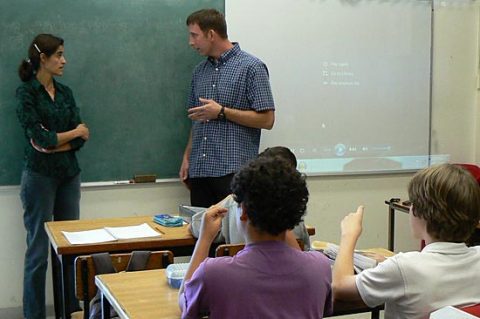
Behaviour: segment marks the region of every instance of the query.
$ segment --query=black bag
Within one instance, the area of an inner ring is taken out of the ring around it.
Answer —
[[[97,276],[98,275],[112,273],[116,273],[117,271],[114,267],[109,253],[98,253],[92,255],[93,260]],[[132,271],[145,270],[150,256],[150,251],[133,251],[127,267],[125,271]],[[102,319],[101,302],[101,292],[97,291],[96,295],[91,299],[89,306],[89,319]],[[110,318],[118,318],[118,315],[110,305]]]

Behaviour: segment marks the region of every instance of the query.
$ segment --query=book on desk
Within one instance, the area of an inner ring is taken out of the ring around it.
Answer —
[[[358,273],[366,269],[375,267],[378,263],[377,259],[374,258],[375,255],[379,255],[385,258],[390,257],[394,255],[391,251],[381,248],[373,248],[371,249],[355,250],[353,259],[354,267],[355,272]],[[326,242],[318,241],[313,241],[312,248],[323,253],[331,262],[332,266],[338,254],[339,246],[335,244]]]
[[[71,232],[61,231],[65,237],[72,245],[89,244],[113,241],[124,239],[142,238],[160,236],[162,235],[156,231],[146,223],[134,226],[114,227],[105,227],[97,229],[83,231]]]

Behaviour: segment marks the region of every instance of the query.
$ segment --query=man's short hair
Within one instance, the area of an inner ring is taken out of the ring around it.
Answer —
[[[282,158],[276,157],[260,157],[246,164],[233,178],[231,186],[235,201],[244,205],[247,214],[252,225],[260,231],[273,235],[277,235],[284,231],[292,229],[301,221],[302,217],[305,213],[309,195],[304,176],[297,171],[292,165]]]
[[[409,198],[413,205],[413,215],[426,221],[427,232],[435,239],[443,241],[454,242],[464,242],[471,236],[480,220],[480,189],[479,185],[470,173],[464,169],[456,165],[450,164],[442,164],[427,168],[416,173],[410,182],[408,188]]]
[[[191,13],[187,18],[186,22],[187,26],[194,24],[197,24],[201,30],[205,33],[210,30],[214,30],[221,38],[226,39],[228,38],[226,21],[224,15],[216,9],[204,9]]]
[[[281,146],[274,146],[276,147],[271,147],[267,148],[257,156],[260,157],[278,157],[282,158],[287,161],[295,168],[297,167],[297,160],[295,156],[291,150],[289,148]]]

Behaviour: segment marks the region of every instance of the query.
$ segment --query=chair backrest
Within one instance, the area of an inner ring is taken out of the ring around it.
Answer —
[[[222,244],[217,247],[215,253],[215,257],[229,256],[233,257],[234,256],[241,250],[245,247],[245,244]],[[303,251],[304,249],[304,244],[302,240],[301,239],[297,239],[299,246]]]
[[[474,315],[478,317],[480,317],[480,304],[477,304],[468,306],[460,307],[459,308],[459,309],[470,314]]]
[[[480,186],[480,167],[474,164],[455,164],[460,166],[469,171],[476,180]],[[468,246],[475,246],[480,245],[480,220],[479,223],[479,227],[478,225],[475,231],[470,238],[466,242]]]
[[[215,257],[232,256],[236,255],[237,253],[245,247],[245,244],[222,244],[217,247],[215,253]]]
[[[474,164],[455,164],[458,165],[469,171],[472,175],[477,181],[480,185],[480,167]]]
[[[76,295],[79,300],[83,300],[86,305],[95,296],[97,289],[95,282],[96,271],[92,256],[87,255],[85,256],[78,256],[75,260],[75,275]],[[167,251],[155,251],[151,252],[148,262],[144,270],[159,269],[166,268],[169,264],[173,263],[173,252],[165,250]],[[131,253],[121,253],[119,254],[110,254],[112,264],[117,271],[118,272],[123,271],[126,269],[131,257]]]

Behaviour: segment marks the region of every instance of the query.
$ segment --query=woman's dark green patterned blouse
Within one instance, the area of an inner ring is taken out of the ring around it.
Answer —
[[[58,178],[66,178],[74,176],[80,172],[80,169],[75,154],[78,149],[83,146],[84,142],[83,138],[77,138],[69,142],[72,150],[68,151],[48,154],[40,152],[34,149],[30,143],[30,138],[39,146],[43,148],[54,148],[57,143],[57,133],[68,131],[77,127],[81,122],[79,111],[77,107],[71,90],[66,86],[58,82],[54,81],[55,89],[55,101],[52,101],[48,93],[40,82],[35,77],[31,80],[24,83],[17,89],[16,94],[18,102],[17,111],[17,115],[25,134],[25,168],[43,175]]]

